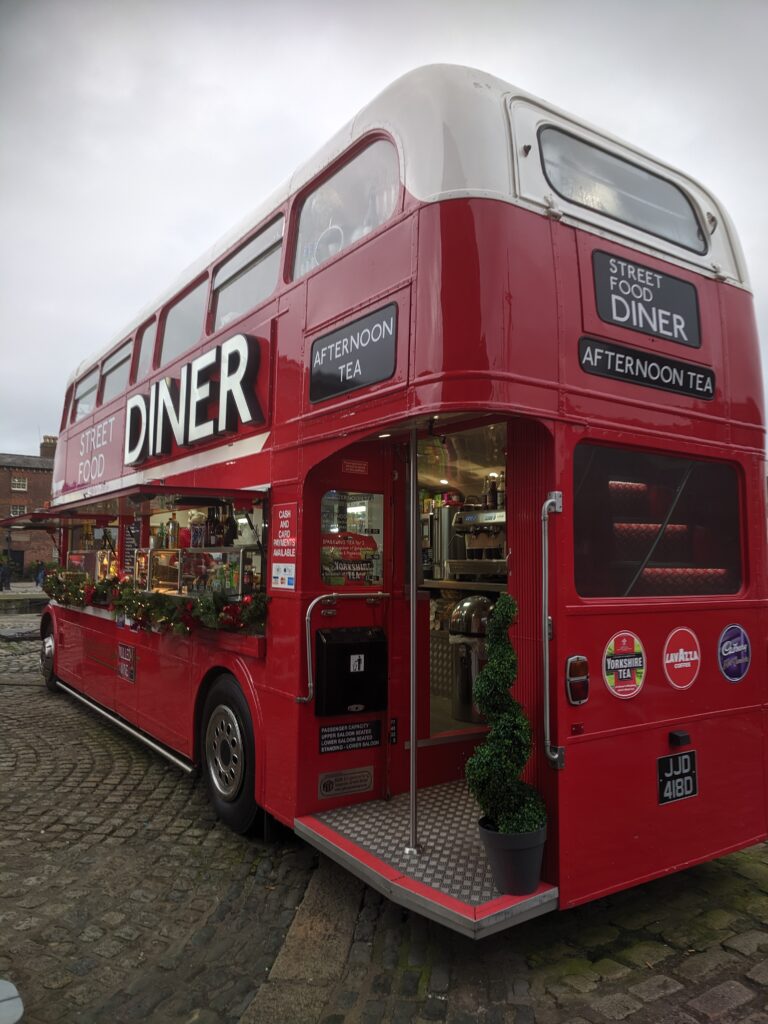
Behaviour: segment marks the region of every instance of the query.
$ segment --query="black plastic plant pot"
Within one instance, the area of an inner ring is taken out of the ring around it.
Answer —
[[[498,832],[487,825],[488,819],[482,817],[479,822],[479,830],[496,888],[503,894],[516,895],[525,895],[534,892],[540,882],[543,853],[547,830],[545,826],[536,832],[504,834]]]

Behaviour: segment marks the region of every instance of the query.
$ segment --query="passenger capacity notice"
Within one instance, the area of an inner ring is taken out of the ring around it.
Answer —
[[[272,539],[270,564],[271,570],[271,590],[295,590],[296,584],[297,512],[297,502],[274,505],[272,512]]]
[[[324,726],[320,728],[320,753],[324,754],[379,746],[381,742],[381,722],[376,720]]]

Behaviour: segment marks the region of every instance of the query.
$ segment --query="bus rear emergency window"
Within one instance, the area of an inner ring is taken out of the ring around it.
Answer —
[[[539,136],[544,173],[550,185],[562,198],[698,253],[707,252],[707,243],[691,204],[679,187],[645,169],[558,129],[547,127],[540,131]]]
[[[578,593],[585,597],[632,597],[722,594],[738,592],[742,581],[738,476],[733,465],[588,444],[579,444],[574,455],[574,487],[575,582]]]

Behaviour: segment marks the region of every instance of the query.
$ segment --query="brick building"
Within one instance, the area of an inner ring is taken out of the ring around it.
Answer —
[[[42,507],[50,500],[54,457],[57,437],[43,436],[38,456],[0,453],[0,519],[14,515],[22,516]],[[9,557],[15,567],[14,575],[30,576],[38,559],[48,563],[56,558],[52,538],[43,530],[23,530],[16,528],[4,528],[0,540],[0,550],[3,557]]]

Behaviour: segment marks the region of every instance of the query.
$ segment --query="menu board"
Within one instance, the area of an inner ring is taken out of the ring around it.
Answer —
[[[121,524],[119,547],[121,558],[121,573],[133,574],[135,553],[140,544],[140,539],[141,523],[137,521]]]

